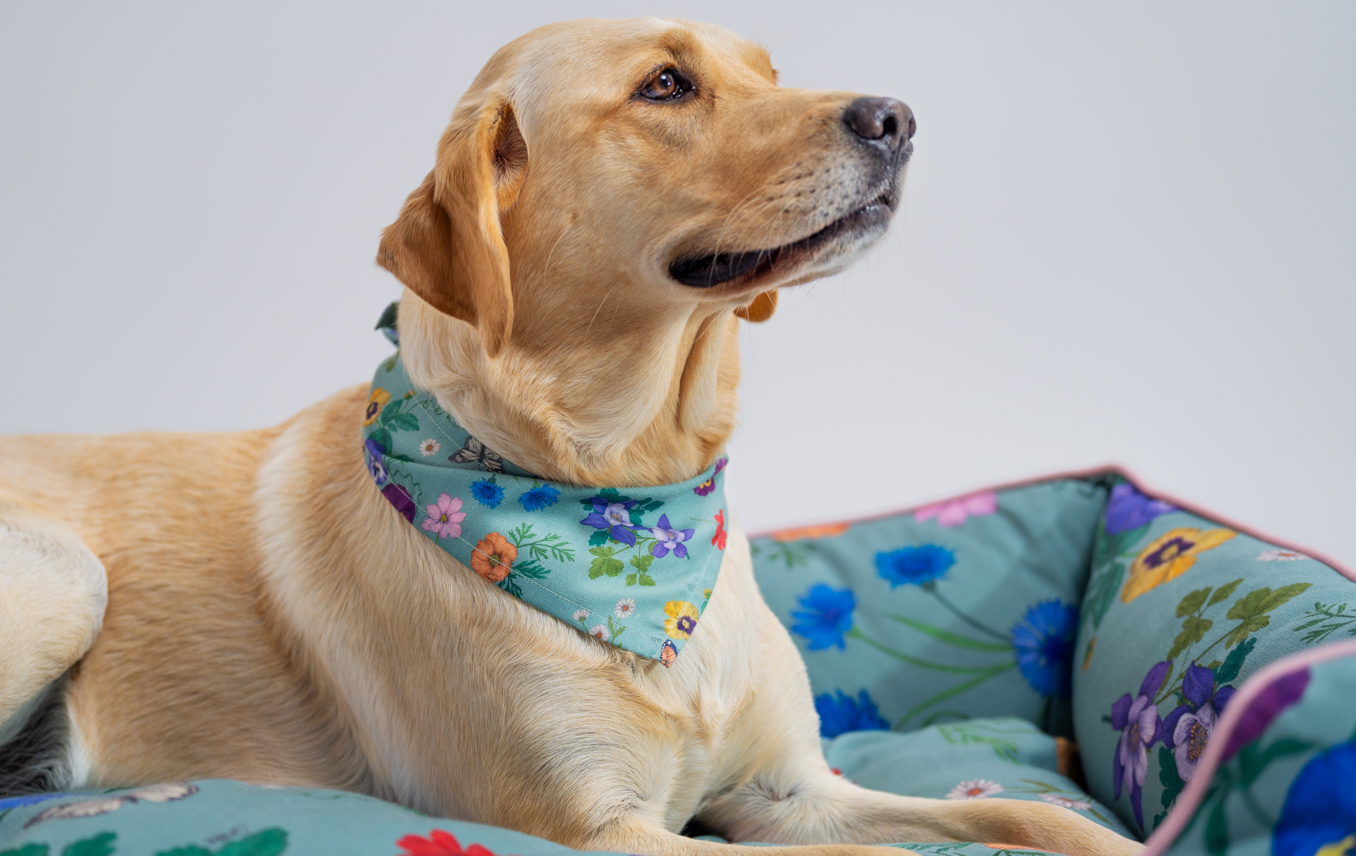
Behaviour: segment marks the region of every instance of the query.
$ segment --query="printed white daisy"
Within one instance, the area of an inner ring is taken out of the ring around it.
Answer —
[[[985,798],[1003,792],[1004,788],[994,781],[985,779],[974,779],[960,782],[945,797],[949,799],[974,799]]]
[[[636,610],[636,605],[634,599],[629,598],[625,598],[618,601],[614,609],[614,615],[620,619],[625,619],[633,615]]]
[[[579,622],[583,622],[589,617],[590,613],[587,609],[582,609],[582,608],[575,611],[572,616],[573,620]]]
[[[611,634],[605,625],[601,624],[597,624],[589,630],[590,634],[601,641],[605,642],[609,640]]]
[[[435,439],[430,438],[422,441],[418,447],[421,454],[426,457],[436,454],[440,449],[440,443]]]
[[[1064,808],[1082,811],[1088,811],[1091,807],[1091,803],[1084,801],[1076,800],[1050,793],[1039,794],[1039,799],[1051,804]]]
[[[1262,561],[1298,561],[1307,559],[1308,557],[1300,553],[1293,551],[1281,549],[1274,549],[1264,551],[1257,556],[1257,560]]]

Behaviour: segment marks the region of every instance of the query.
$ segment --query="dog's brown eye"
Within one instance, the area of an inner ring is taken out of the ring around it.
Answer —
[[[674,68],[666,68],[648,81],[641,89],[641,95],[650,100],[659,101],[673,100],[681,97],[692,89],[690,82],[685,78]]]

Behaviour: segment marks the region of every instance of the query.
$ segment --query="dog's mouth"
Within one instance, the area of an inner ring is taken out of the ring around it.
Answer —
[[[700,255],[683,255],[669,265],[669,275],[681,284],[697,288],[710,288],[743,278],[747,285],[764,280],[770,275],[785,271],[806,260],[819,248],[839,237],[849,234],[885,230],[898,203],[896,182],[890,181],[882,192],[870,201],[808,236],[781,246],[763,249]]]

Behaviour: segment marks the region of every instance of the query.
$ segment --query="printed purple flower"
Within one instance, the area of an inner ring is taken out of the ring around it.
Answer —
[[[389,474],[383,460],[383,456],[386,450],[381,446],[369,438],[364,442],[368,469],[374,481],[379,488],[385,486],[389,478]]]
[[[1157,517],[1178,510],[1175,506],[1142,494],[1134,485],[1128,482],[1123,482],[1113,487],[1105,512],[1105,531],[1109,536],[1145,525]]]
[[[1279,715],[1302,698],[1310,681],[1310,671],[1306,668],[1282,676],[1264,687],[1256,697],[1248,704],[1235,728],[1230,734],[1221,760],[1226,761],[1231,758],[1246,744],[1258,738]]]
[[[1236,692],[1232,686],[1215,687],[1215,672],[1211,669],[1192,664],[1186,670],[1182,692],[1187,701],[1165,716],[1159,731],[1164,743],[1173,750],[1178,773],[1183,782],[1190,781],[1195,772],[1206,746],[1218,723],[1218,718]]]
[[[1159,739],[1160,719],[1153,697],[1158,690],[1171,667],[1172,661],[1164,661],[1154,665],[1143,680],[1138,695],[1132,698],[1127,692],[1112,705],[1111,726],[1121,732],[1113,758],[1114,799],[1119,799],[1123,790],[1128,792],[1136,820],[1142,829],[1144,825],[1142,810],[1142,787],[1147,777],[1148,749]]]
[[[696,529],[688,529],[680,530],[671,528],[666,514],[660,516],[657,527],[650,529],[651,533],[656,540],[651,549],[652,555],[659,559],[671,553],[679,558],[687,558],[687,549],[683,542],[692,539]]]
[[[417,506],[410,494],[404,487],[394,482],[388,482],[382,490],[382,494],[392,506],[406,518],[409,522],[413,523],[417,510]]]
[[[714,490],[715,484],[715,477],[724,469],[728,462],[728,458],[722,457],[716,463],[712,476],[701,483],[692,490],[698,495],[705,496],[710,494]]]
[[[597,529],[607,531],[612,538],[629,546],[635,546],[636,538],[630,519],[629,511],[639,503],[635,499],[622,502],[610,502],[607,498],[600,496],[592,498],[592,511],[580,523]]]

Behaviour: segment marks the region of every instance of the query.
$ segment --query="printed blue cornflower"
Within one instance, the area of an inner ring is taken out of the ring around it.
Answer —
[[[819,715],[821,736],[825,738],[833,738],[845,732],[867,730],[890,730],[890,724],[879,715],[878,708],[864,688],[855,700],[840,690],[836,690],[834,694],[824,694],[816,697],[814,701],[816,711]]]
[[[542,484],[523,493],[518,499],[520,503],[527,512],[534,512],[553,505],[559,498],[561,492],[548,484]]]
[[[1064,604],[1057,600],[1049,600],[1031,606],[1020,621],[1011,628],[1011,638],[1016,654],[1018,667],[1026,682],[1043,697],[1066,697],[1070,695],[1072,658],[1079,611],[1075,605]]]
[[[893,588],[903,584],[919,585],[941,578],[956,562],[954,552],[937,544],[926,544],[915,547],[905,547],[889,552],[876,553],[875,561],[879,576],[889,582]]]
[[[489,508],[496,508],[501,504],[504,494],[504,489],[495,482],[493,477],[486,479],[481,479],[471,484],[470,491],[473,498],[481,504]]]
[[[811,650],[819,650],[834,646],[845,650],[844,635],[852,629],[855,606],[855,595],[851,589],[836,590],[825,584],[815,584],[798,600],[804,611],[791,612],[791,617],[799,622],[790,629],[810,641],[807,648]]]

